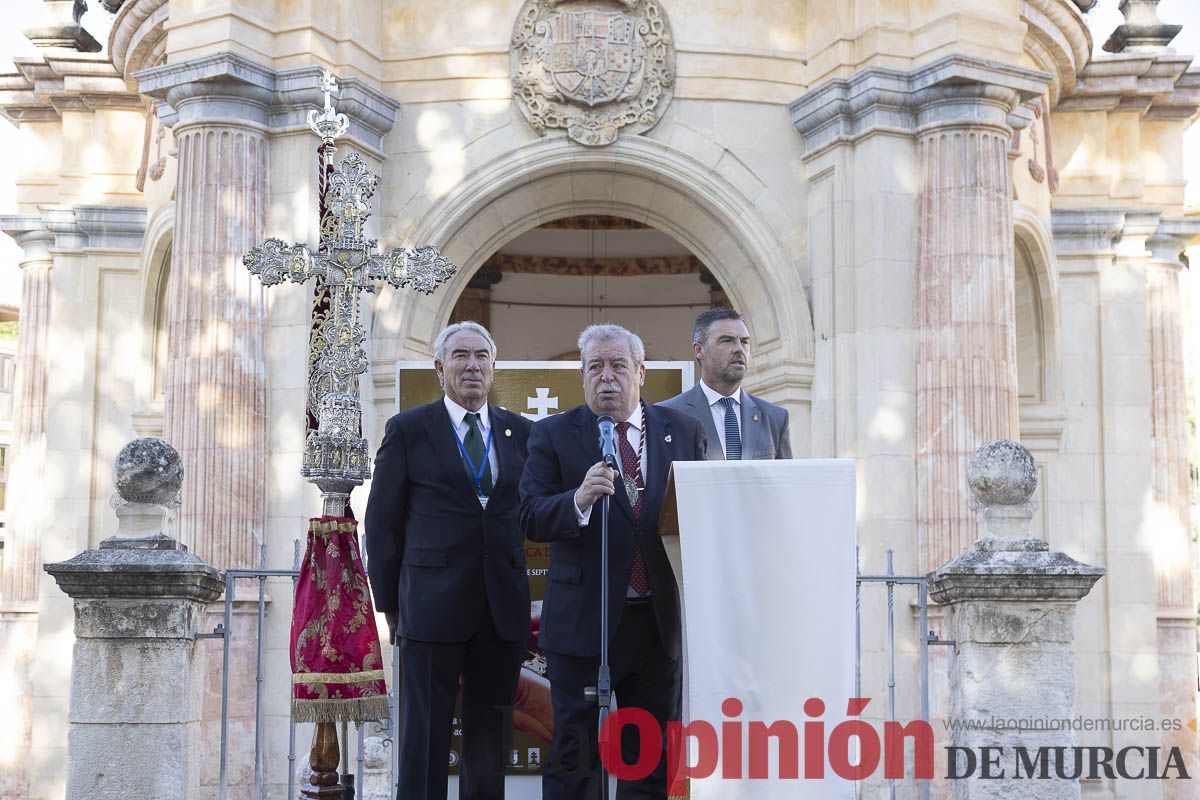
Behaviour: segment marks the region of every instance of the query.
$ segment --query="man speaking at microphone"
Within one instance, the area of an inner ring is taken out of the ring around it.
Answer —
[[[542,776],[544,800],[588,800],[599,797],[601,776],[597,744],[598,706],[584,692],[596,684],[600,647],[601,545],[601,498],[609,495],[609,657],[612,683],[619,706],[643,708],[658,720],[663,744],[657,768],[643,780],[619,783],[617,798],[666,798],[666,722],[680,717],[681,649],[680,607],[675,578],[656,528],[671,462],[705,459],[705,438],[699,422],[685,414],[641,402],[640,391],[645,375],[643,342],[637,335],[617,325],[592,325],[578,338],[586,404],[537,422],[530,432],[525,470],[520,484],[522,530],[529,540],[553,543],[538,640],[546,656],[553,697],[554,729],[551,756]],[[613,456],[620,470],[609,469],[602,459],[599,419],[606,414],[614,420]],[[621,744],[624,763],[637,763],[640,749],[636,727],[625,728]]]

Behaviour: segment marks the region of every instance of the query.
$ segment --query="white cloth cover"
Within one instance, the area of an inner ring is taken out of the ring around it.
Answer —
[[[748,765],[748,722],[790,720],[800,733],[800,780],[780,780],[776,743],[771,744],[769,780],[723,780],[721,765],[711,778],[691,780],[691,800],[840,799],[853,797],[853,786],[826,767],[824,780],[804,780],[803,731],[805,699],[816,697],[825,701],[825,734],[846,717],[846,701],[854,691],[855,471],[851,460],[773,460],[674,463],[680,537],[666,539],[681,590],[684,612],[685,681],[684,720],[706,720],[721,732],[723,700],[733,696],[741,701],[743,776]]]

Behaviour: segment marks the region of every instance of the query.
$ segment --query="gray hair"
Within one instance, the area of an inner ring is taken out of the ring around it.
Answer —
[[[483,337],[489,345],[492,360],[495,361],[497,353],[496,343],[487,329],[482,325],[473,321],[462,321],[449,325],[439,333],[434,342],[434,360],[444,363],[445,345],[448,339],[454,334],[464,331],[468,331],[476,333]]]
[[[589,326],[582,331],[578,340],[578,346],[581,360],[585,360],[585,353],[594,343],[616,340],[624,340],[629,349],[635,364],[643,364],[645,356],[645,349],[642,339],[637,335],[623,327],[613,324],[595,324]]]

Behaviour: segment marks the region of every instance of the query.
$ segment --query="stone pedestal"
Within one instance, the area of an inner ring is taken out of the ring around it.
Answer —
[[[199,785],[200,716],[203,669],[196,637],[202,626],[206,604],[215,600],[225,588],[219,572],[161,531],[169,513],[167,503],[177,496],[183,477],[179,454],[161,439],[138,439],[124,446],[113,467],[120,523],[116,535],[69,560],[43,567],[73,601],[75,616],[69,718],[67,800],[123,800],[136,796],[161,800],[192,800]]]
[[[1069,749],[1078,743],[1074,729],[1061,723],[1075,718],[1075,607],[1106,570],[1080,563],[1063,553],[1051,552],[1045,541],[1026,536],[1034,505],[1029,500],[1036,486],[1036,467],[1028,451],[1014,442],[998,441],[980,448],[971,462],[970,484],[975,495],[983,535],[969,550],[928,575],[930,598],[948,608],[948,633],[956,645],[950,664],[951,745],[960,775],[966,773],[972,756],[977,761],[973,772],[950,782],[954,800],[1026,798],[1066,800],[1080,797],[1079,781],[1056,777],[1051,750],[1048,779],[1016,778],[1020,747],[1034,760],[1040,747],[1066,748],[1070,765],[1075,761]],[[986,777],[983,764],[989,751],[999,758]],[[1039,765],[1033,777],[1041,778]]]
[[[45,566],[63,591],[74,599],[76,643],[73,650],[67,795],[70,800],[125,800],[130,797],[152,797],[164,800],[189,800],[197,784],[201,672],[196,641],[206,604],[217,598],[225,587],[217,571],[162,534],[144,539],[113,539],[68,561]]]

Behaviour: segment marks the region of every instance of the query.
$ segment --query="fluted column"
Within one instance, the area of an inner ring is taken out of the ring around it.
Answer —
[[[1159,609],[1195,615],[1193,583],[1194,560],[1191,543],[1188,486],[1187,406],[1183,341],[1184,314],[1179,279],[1182,264],[1179,258],[1187,238],[1169,234],[1170,221],[1164,221],[1148,244],[1153,255],[1147,262],[1147,319],[1150,350],[1151,404],[1155,502],[1162,514],[1156,528],[1157,548],[1163,556],[1155,559]]]
[[[22,291],[18,334],[13,412],[14,440],[10,473],[9,525],[6,533],[5,560],[0,593],[7,607],[31,606],[37,599],[40,572],[38,538],[40,504],[35,497],[44,474],[47,371],[47,341],[49,332],[53,234],[37,222],[30,221],[27,230],[10,231],[25,253],[20,263],[22,274]]]
[[[242,256],[263,239],[266,218],[267,172],[266,106],[270,92],[233,79],[191,82],[171,88],[166,97],[180,116],[175,128],[179,162],[172,256],[164,419],[164,436],[182,455],[188,480],[184,482],[178,521],[178,537],[204,560],[221,568],[254,564],[266,517],[265,479],[267,455],[265,339],[266,320],[263,290],[241,263]]]
[[[1150,356],[1150,402],[1153,452],[1154,510],[1149,528],[1153,537],[1154,567],[1158,599],[1159,707],[1163,717],[1188,721],[1196,717],[1196,604],[1193,582],[1196,559],[1192,542],[1188,487],[1188,462],[1187,405],[1183,340],[1184,312],[1180,283],[1181,253],[1191,237],[1200,231],[1200,220],[1163,220],[1147,244],[1152,254],[1146,263],[1147,316]],[[1162,747],[1179,747],[1191,775],[1200,771],[1200,737],[1186,726],[1178,731],[1164,731]],[[1164,799],[1192,797],[1190,788],[1164,785]]]
[[[1006,119],[1016,103],[1016,92],[994,85],[963,83],[923,91],[918,132],[915,310],[918,331],[916,388],[917,514],[923,569],[934,569],[969,547],[978,534],[966,479],[968,459],[983,442],[1018,437],[1018,395],[1016,374],[1012,200],[1007,152],[1012,130]]]

